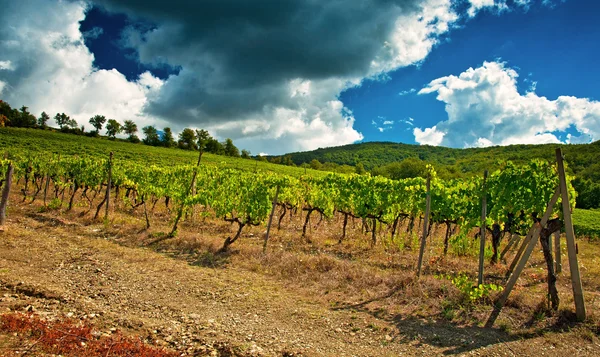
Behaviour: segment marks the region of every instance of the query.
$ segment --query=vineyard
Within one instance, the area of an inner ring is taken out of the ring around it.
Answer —
[[[393,180],[365,175],[350,175],[330,174],[323,177],[305,176],[296,177],[260,171],[252,172],[206,165],[185,165],[163,166],[97,157],[45,155],[37,153],[15,152],[8,158],[2,160],[1,173],[3,177],[10,162],[14,163],[14,179],[22,184],[23,201],[41,200],[52,205],[65,206],[67,211],[83,204],[96,219],[111,196],[116,206],[131,209],[142,206],[148,228],[152,225],[151,214],[157,205],[164,205],[172,214],[168,219],[176,222],[169,236],[175,236],[178,222],[183,214],[191,220],[194,215],[218,217],[238,225],[237,233],[233,238],[225,240],[222,251],[239,238],[246,225],[258,226],[265,223],[271,211],[273,202],[282,209],[280,222],[288,212],[306,212],[303,229],[303,238],[311,219],[330,219],[336,213],[343,215],[345,223],[349,217],[361,219],[372,231],[371,245],[376,245],[382,225],[391,227],[391,234],[385,238],[393,242],[398,236],[398,224],[408,219],[411,232],[416,219],[424,217],[427,192],[425,178]],[[459,179],[445,181],[437,178],[434,170],[430,167],[431,218],[428,229],[434,224],[444,224],[446,228],[444,254],[449,250],[461,253],[464,236],[481,223],[481,199],[485,193],[487,204],[486,227],[491,228],[493,254],[492,263],[498,260],[498,245],[504,233],[524,235],[543,211],[559,182],[555,167],[547,162],[533,161],[529,165],[519,166],[507,163],[504,168],[489,175],[484,186],[483,178]],[[338,236],[341,242],[346,234],[346,223]],[[570,197],[576,197],[570,185]]]
[[[189,160],[192,164],[154,160],[150,163],[119,156],[120,152],[78,154],[44,153],[37,149],[10,147],[0,163],[0,183],[6,188],[7,171],[12,170],[12,198],[19,207],[39,207],[38,212],[64,215],[86,220],[87,224],[124,225],[116,222],[136,222],[135,232],[147,232],[141,244],[147,247],[170,247],[194,252],[198,263],[213,266],[237,251],[247,252],[245,240],[257,236],[262,247],[261,264],[275,264],[275,256],[306,267],[284,268],[275,274],[289,279],[301,271],[327,274],[344,266],[353,274],[359,274],[357,269],[322,256],[324,247],[344,259],[378,259],[382,251],[388,259],[411,259],[392,264],[413,274],[423,268],[426,284],[432,284],[431,279],[449,283],[462,294],[451,304],[442,301],[442,315],[451,320],[458,305],[469,312],[463,318],[475,313],[474,304],[484,303],[489,307],[478,312],[480,323],[489,310],[491,299],[499,293],[513,268],[501,264],[514,255],[518,257],[529,243],[534,227],[541,225],[544,238],[561,229],[563,214],[557,189],[560,182],[557,164],[535,159],[524,166],[506,162],[499,170],[476,177],[446,180],[439,178],[433,167],[428,166],[428,177],[395,180],[367,175],[317,174],[300,170],[289,174],[267,170],[251,165],[241,169],[216,164],[201,152]],[[230,224],[232,229],[211,228],[220,240],[215,250],[185,242],[193,231]],[[557,311],[556,277],[558,272],[550,269],[548,276],[528,273],[527,280],[548,281],[552,310]],[[478,256],[487,261],[485,279],[480,265],[480,281],[476,285],[472,279]],[[570,200],[566,206],[575,207],[576,194],[567,175],[566,185]],[[551,250],[546,243],[544,250],[546,263],[553,261]],[[385,280],[379,277],[366,284],[382,285]],[[276,231],[269,242],[269,231]],[[479,245],[483,234],[485,245]],[[497,276],[506,273],[506,279]],[[448,294],[442,289],[438,294]],[[424,249],[427,257],[422,259]]]

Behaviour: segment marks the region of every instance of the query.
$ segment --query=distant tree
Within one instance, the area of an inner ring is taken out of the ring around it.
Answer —
[[[222,144],[217,140],[211,137],[208,141],[206,145],[206,151],[215,154],[219,155],[223,155],[224,153],[224,148]]]
[[[0,101],[0,114],[6,116],[4,117],[9,118],[12,114],[12,109],[8,103],[1,100]]]
[[[0,127],[4,127],[8,125],[9,121],[8,117],[5,116],[7,115],[1,114],[0,115]]]
[[[69,118],[65,124],[66,127],[70,129],[77,129],[78,125],[77,121],[73,118]]]
[[[70,117],[64,113],[57,113],[54,117],[54,119],[56,123],[59,127],[61,129],[66,126],[69,121],[70,121]]]
[[[163,130],[163,134],[162,139],[161,141],[163,146],[168,147],[168,148],[173,147],[176,145],[171,128],[167,127],[166,126]]]
[[[90,118],[89,122],[96,130],[93,132],[97,135],[98,135],[103,126],[106,121],[107,120],[105,116],[101,115],[96,115],[91,118]]]
[[[7,103],[1,100],[0,101],[0,116],[4,116],[5,119],[2,119],[5,126],[17,126],[20,122],[20,112],[16,109],[11,108],[11,106]]]
[[[257,161],[265,162],[269,162],[268,161],[266,157],[267,156],[260,155],[259,154],[256,158]]]
[[[193,150],[197,149],[196,140],[196,132],[193,130],[189,128],[185,128],[179,135],[178,146],[183,149],[189,150]]]
[[[291,157],[291,155],[285,155],[282,159],[282,164],[284,165],[291,166],[295,166],[295,165]]]
[[[364,175],[366,172],[366,171],[363,164],[360,162],[356,164],[355,169],[355,173],[360,175]]]
[[[131,120],[125,120],[123,126],[123,130],[128,136],[128,140],[135,143],[139,142],[139,138],[137,137],[136,132],[138,131],[137,124]]]
[[[141,142],[140,138],[135,134],[128,136],[127,140],[132,143],[136,144]]]
[[[225,155],[233,157],[239,157],[240,155],[239,149],[234,145],[232,139],[228,138],[227,138],[223,146],[224,146]]]
[[[107,124],[106,127],[107,134],[110,138],[115,139],[116,135],[121,133],[123,131],[123,127],[117,120],[113,119],[109,119]]]
[[[319,160],[315,159],[313,159],[312,161],[311,159],[310,166],[311,168],[317,170],[321,170],[323,165]]]
[[[22,106],[18,115],[17,120],[13,120],[12,122],[12,126],[31,128],[31,127],[35,127],[37,123],[37,121],[34,115],[33,115],[28,111],[28,107],[24,106]]]
[[[142,128],[143,134],[144,132],[145,137],[143,141],[146,145],[157,146],[161,145],[160,144],[160,140],[157,129],[153,126],[146,126]]]
[[[276,164],[281,164],[281,157],[277,156],[276,156],[269,159],[269,162]]]
[[[395,174],[392,178],[396,179],[400,179],[418,177],[425,177],[427,174],[426,163],[421,160],[417,158],[408,158],[400,162],[399,172]]]
[[[210,135],[207,130],[201,129],[200,130],[196,130],[197,146],[199,151],[205,152],[207,144],[212,137]]]
[[[245,159],[249,159],[251,158],[251,154],[250,151],[249,151],[245,149],[244,148],[241,152],[241,157]]]
[[[37,120],[38,126],[42,128],[46,128],[47,127],[47,123],[50,118],[48,114],[44,111],[45,112],[42,112],[40,116]]]
[[[334,162],[326,162],[322,164],[321,170],[334,172],[338,172],[338,171],[340,167],[341,166]]]
[[[400,162],[396,162],[376,168],[372,171],[374,175],[379,175],[393,179],[401,179],[417,177],[424,177],[427,175],[426,166],[425,162],[417,158],[407,158]]]

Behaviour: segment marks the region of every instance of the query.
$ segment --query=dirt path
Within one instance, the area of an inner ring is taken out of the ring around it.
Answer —
[[[376,356],[487,355],[491,356],[542,355],[600,355],[598,337],[575,333],[550,334],[523,340],[499,331],[472,327],[462,328],[443,322],[428,322],[408,317],[380,316],[367,309],[333,309],[308,295],[287,290],[282,284],[262,275],[233,267],[218,269],[194,266],[147,249],[123,247],[103,237],[101,225],[85,226],[44,215],[14,212],[5,232],[0,233],[0,310],[34,310],[43,315],[63,315],[92,320],[101,331],[108,333],[117,329],[141,336],[149,341],[178,350],[186,355],[327,356]]]

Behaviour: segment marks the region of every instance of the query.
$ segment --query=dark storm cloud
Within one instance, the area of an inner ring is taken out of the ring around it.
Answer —
[[[418,8],[418,0],[395,0],[331,1],[314,0],[300,1],[270,0],[266,1],[231,0],[189,1],[96,0],[93,2],[112,12],[124,12],[132,18],[155,24],[149,31],[131,28],[124,33],[124,41],[138,52],[140,61],[146,64],[167,64],[181,67],[182,71],[175,77],[171,77],[163,87],[159,96],[151,101],[147,108],[148,113],[184,123],[233,120],[263,110],[266,106],[294,108],[296,104],[289,97],[288,80],[299,78],[314,80],[333,78],[359,78],[366,75],[373,60],[384,45],[394,27],[396,19],[402,14],[411,13]]]

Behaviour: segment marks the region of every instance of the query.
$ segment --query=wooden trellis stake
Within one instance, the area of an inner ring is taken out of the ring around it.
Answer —
[[[110,194],[112,182],[112,168],[113,152],[110,152],[108,166],[108,176],[106,194],[106,201],[105,214],[104,219],[107,220],[109,215],[110,198]]]
[[[500,261],[503,261],[505,254],[519,241],[520,237],[518,234],[512,234],[512,236],[510,240],[506,246],[503,250],[500,255]]]
[[[425,247],[427,235],[428,234],[429,222],[430,208],[431,202],[430,187],[430,183],[431,179],[429,175],[426,184],[426,207],[424,221],[423,232],[420,249],[417,270],[417,277],[420,277],[421,273],[422,264]]]
[[[6,222],[6,211],[8,204],[10,192],[11,187],[14,168],[12,162],[9,162],[6,172],[6,175],[4,180],[4,184],[2,188],[2,193],[0,201],[0,227],[4,226]]]
[[[535,226],[532,226],[527,235],[521,244],[518,251],[509,267],[504,279],[508,279],[513,272],[522,255],[532,238],[535,230]]]
[[[486,181],[489,172],[485,169],[482,190],[482,199],[481,197],[482,207],[481,219],[480,230],[480,242],[479,263],[478,286],[483,284],[484,263],[485,247],[486,225],[487,208],[486,185]]]
[[[560,273],[562,270],[561,247],[560,249],[560,231],[558,231],[554,233],[554,237],[555,265],[555,269],[556,273]]]
[[[571,208],[569,202],[569,196],[567,188],[563,159],[562,150],[559,148],[556,149],[556,156],[558,167],[559,182],[560,186],[564,225],[566,236],[566,241],[571,278],[577,318],[581,321],[585,320],[586,316],[586,312],[583,293],[577,257],[574,229],[573,228],[571,213]]]
[[[276,207],[278,201],[277,201],[280,188],[279,184],[276,188],[276,191],[274,199],[272,203],[272,210],[270,215],[264,240],[263,245],[263,254],[267,253],[266,252],[268,239],[273,218]]]

